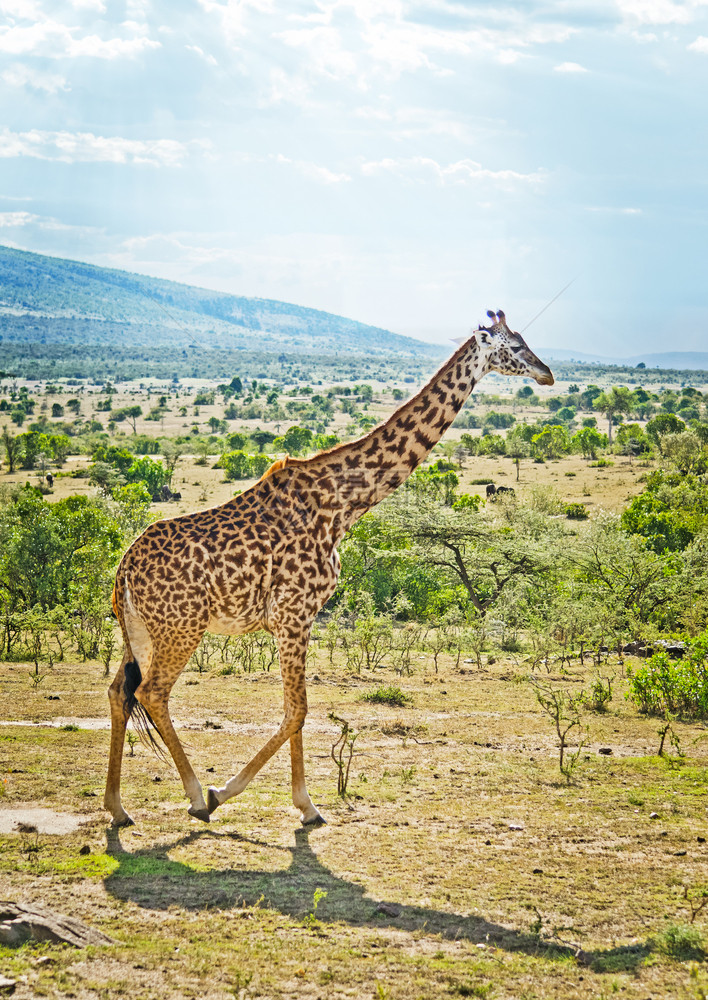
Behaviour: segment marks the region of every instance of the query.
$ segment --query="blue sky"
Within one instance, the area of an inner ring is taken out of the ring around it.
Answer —
[[[448,0],[290,0],[0,0],[0,243],[132,270],[240,294],[277,298],[331,311],[429,340],[460,336],[490,308],[504,308],[512,326],[521,330],[571,278],[574,284],[535,322],[527,337],[535,349],[552,346],[617,356],[664,350],[708,350],[708,127],[708,0],[571,0],[485,3]]]

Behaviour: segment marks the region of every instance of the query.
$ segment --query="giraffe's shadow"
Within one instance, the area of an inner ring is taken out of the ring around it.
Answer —
[[[340,921],[357,927],[386,928],[436,935],[449,940],[463,940],[560,960],[575,958],[599,972],[633,971],[650,954],[650,947],[646,944],[585,952],[561,943],[542,939],[538,934],[506,927],[476,915],[463,915],[425,907],[378,900],[367,895],[363,887],[339,877],[323,865],[310,845],[308,828],[295,831],[295,846],[278,848],[291,855],[290,866],[277,871],[233,868],[203,871],[169,857],[169,852],[209,837],[271,849],[273,845],[237,834],[202,830],[190,832],[168,844],[127,853],[121,844],[119,833],[111,829],[108,833],[107,853],[117,860],[118,866],[105,880],[106,889],[114,897],[153,910],[167,909],[176,906],[188,910],[209,910],[259,906],[268,907],[296,920],[303,920],[312,910],[316,889],[326,893],[317,907],[316,917],[322,927]]]

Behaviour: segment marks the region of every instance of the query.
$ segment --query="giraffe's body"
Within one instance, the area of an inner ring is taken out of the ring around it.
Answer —
[[[339,572],[338,544],[350,526],[363,514],[401,484],[422,461],[445,432],[476,383],[489,370],[530,376],[547,385],[554,381],[550,371],[507,326],[500,312],[494,325],[475,332],[417,395],[364,437],[308,459],[280,459],[254,486],[220,507],[153,523],[128,549],[118,569],[112,602],[126,642],[123,660],[109,692],[112,723],[111,746],[105,804],[117,825],[132,822],[120,803],[120,770],[127,718],[136,701],[148,713],[175,762],[191,802],[190,813],[206,821],[217,806],[241,791],[284,742],[290,739],[294,804],[300,809],[303,823],[322,819],[306,791],[301,732],[306,715],[305,660],[311,626],[316,615],[335,590]],[[277,732],[241,771],[220,789],[210,788],[207,802],[172,725],[167,705],[171,689],[206,630],[237,635],[264,628],[277,639],[284,690],[284,718]]]

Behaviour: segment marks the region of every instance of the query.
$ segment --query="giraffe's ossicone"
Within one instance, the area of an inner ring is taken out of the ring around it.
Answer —
[[[553,374],[507,325],[503,312],[487,313],[493,322],[474,331],[423,388],[384,422],[361,438],[306,459],[279,459],[253,487],[216,508],[155,522],[129,547],[118,569],[112,603],[126,643],[121,665],[109,690],[112,729],[105,804],[116,826],[133,823],[120,801],[120,773],[127,721],[131,714],[144,727],[154,727],[175,762],[191,805],[188,813],[202,820],[228,799],[241,792],[270,757],[290,739],[293,801],[304,823],[323,821],[306,789],[301,732],[307,712],[305,661],[311,626],[317,614],[335,590],[339,572],[338,544],[355,521],[405,481],[445,433],[477,382],[489,371],[534,378],[539,384],[553,385]],[[173,727],[168,708],[169,693],[206,630],[224,634],[242,634],[260,629],[268,630],[277,641],[284,692],[284,716],[277,731],[239,773],[220,788],[209,787],[207,800]]]

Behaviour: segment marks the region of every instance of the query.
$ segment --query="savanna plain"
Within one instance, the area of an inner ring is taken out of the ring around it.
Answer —
[[[175,768],[130,734],[124,759],[123,800],[137,825],[115,830],[101,806],[110,732],[106,689],[121,653],[106,603],[116,562],[132,536],[151,520],[224,502],[283,450],[306,452],[356,436],[391,412],[413,387],[394,383],[332,387],[314,380],[285,387],[197,382],[102,384],[5,380],[0,420],[6,442],[2,503],[3,659],[0,663],[0,899],[39,904],[80,919],[113,939],[109,946],[77,948],[34,941],[0,947],[0,973],[14,982],[15,997],[373,998],[377,1000],[452,998],[705,998],[708,994],[708,743],[706,729],[705,374],[619,388],[611,376],[575,372],[549,390],[519,394],[519,382],[490,379],[408,487],[362,520],[342,546],[343,583],[315,627],[307,669],[309,713],[303,734],[309,790],[328,825],[302,829],[291,801],[289,755],[281,749],[243,794],[214,813],[208,826],[190,817]],[[201,782],[222,784],[262,746],[280,722],[282,694],[274,648],[267,640],[208,637],[172,691],[171,712]],[[12,573],[44,557],[21,540],[56,521],[58,554],[72,513],[102,540],[78,534],[65,568],[44,563],[32,595],[13,590]],[[488,484],[514,489],[500,498],[486,497]]]

